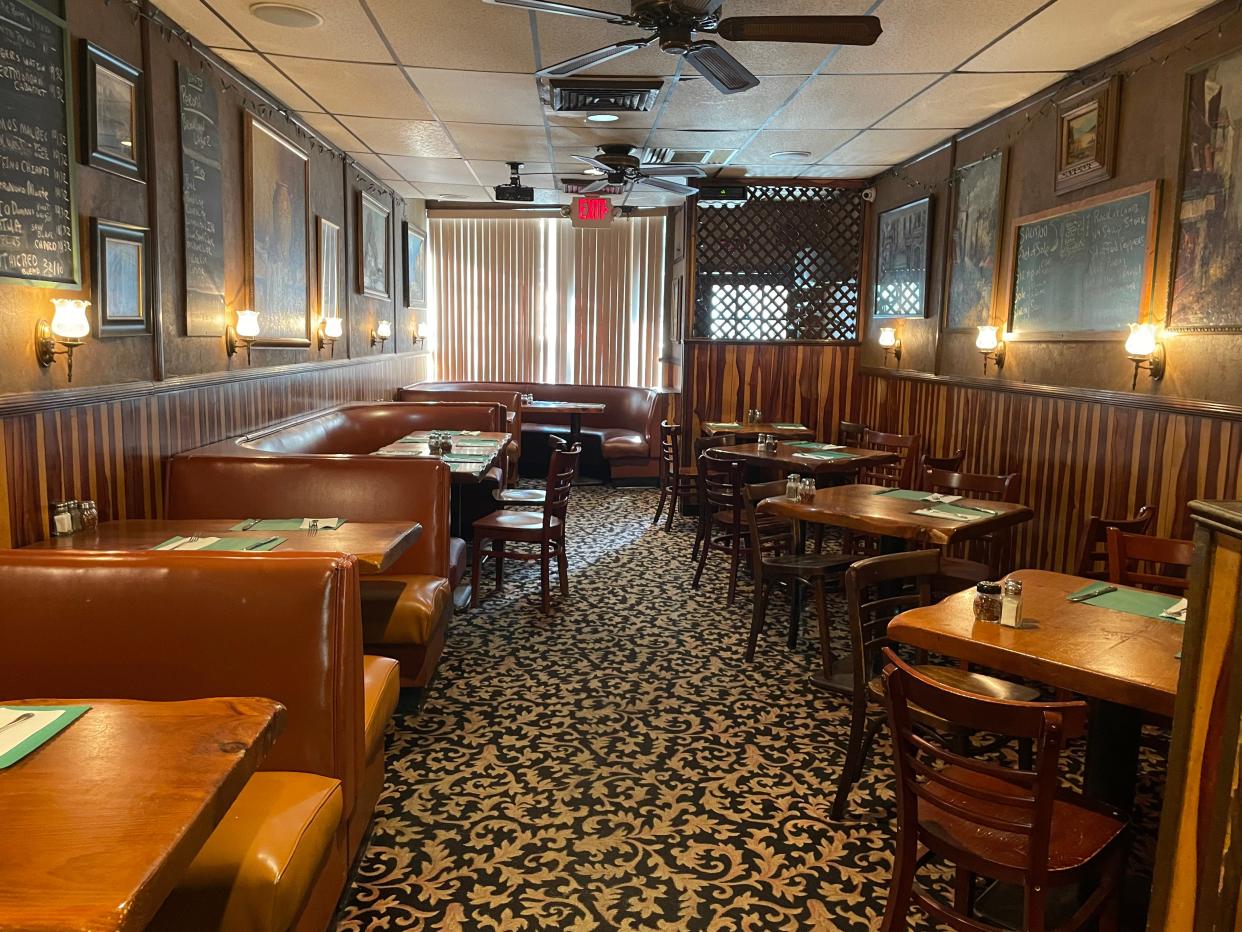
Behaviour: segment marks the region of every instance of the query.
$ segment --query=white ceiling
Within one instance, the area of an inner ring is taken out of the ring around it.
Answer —
[[[525,161],[524,180],[536,188],[538,203],[565,202],[556,179],[578,172],[572,154],[593,154],[599,142],[716,151],[714,171],[726,176],[869,178],[1059,80],[1066,73],[1101,59],[1192,15],[1216,0],[724,0],[727,15],[866,14],[879,15],[885,32],[872,48],[720,42],[762,79],[759,87],[739,95],[721,96],[692,70],[682,75],[676,58],[651,47],[600,67],[591,74],[662,77],[667,80],[654,109],[603,127],[543,108],[534,70],[641,33],[635,29],[557,15],[530,13],[469,0],[286,0],[319,13],[323,25],[303,30],[271,26],[250,13],[251,0],[156,0],[169,16],[296,112],[305,123],[350,154],[407,198],[459,195],[472,201],[493,201],[490,187],[508,178],[505,160]],[[652,206],[676,203],[681,198],[637,189],[627,203]],[[574,0],[580,5],[628,13],[630,0]],[[794,163],[771,160],[771,153],[793,150],[811,153]]]

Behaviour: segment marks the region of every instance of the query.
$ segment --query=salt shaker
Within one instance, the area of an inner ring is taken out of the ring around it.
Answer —
[[[787,485],[786,498],[792,501],[800,501],[801,493],[801,478],[796,474],[789,474],[787,478]]]
[[[70,536],[73,532],[73,522],[69,502],[56,502],[51,505],[51,536]]]
[[[1017,628],[1021,626],[1022,618],[1023,587],[1021,581],[1010,579],[1003,584],[1002,601],[1000,623],[1004,626]]]

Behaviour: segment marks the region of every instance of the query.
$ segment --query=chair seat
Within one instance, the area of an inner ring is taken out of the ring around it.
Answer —
[[[546,489],[498,489],[493,492],[493,497],[496,501],[506,504],[541,505],[546,501]]]
[[[424,575],[396,575],[364,578],[361,582],[363,639],[365,645],[427,645],[432,640],[452,598],[451,587],[443,577]]]
[[[501,538],[527,540],[537,540],[542,536],[544,517],[542,513],[535,512],[497,511],[474,522],[476,546],[480,538],[495,539]],[[559,528],[560,520],[554,516],[549,523],[552,528]]]
[[[367,655],[363,659],[364,713],[364,759],[369,762],[384,753],[384,737],[387,725],[397,706],[400,691],[399,662],[386,657]]]
[[[765,573],[780,575],[823,575],[836,572],[844,572],[856,559],[852,554],[804,554],[798,555],[764,556],[762,562]]]
[[[148,929],[172,932],[195,932],[225,929],[235,932],[286,932],[295,921],[330,851],[341,824],[343,805],[340,781],[311,773],[263,771],[254,773],[167,898]]]
[[[1038,691],[1020,684],[954,667],[939,665],[919,665],[914,667],[919,673],[946,686],[997,700],[1021,702],[1036,702],[1040,697]],[[911,716],[921,724],[938,731],[960,731],[957,727],[911,704]],[[883,680],[877,676],[868,682],[868,693],[873,702],[883,705],[885,701]]]
[[[1016,871],[1024,871],[1029,863],[1029,836],[1015,832],[1006,832],[967,821],[937,805],[938,800],[968,808],[982,816],[1005,820],[1030,819],[1029,809],[1024,813],[1000,803],[984,802],[976,795],[966,796],[937,783],[928,783],[925,790],[932,799],[919,798],[918,820],[925,833],[955,848],[968,850],[977,856]],[[1049,855],[1049,872],[1071,872],[1082,868],[1119,839],[1127,825],[1119,815],[1067,791],[1063,791],[1053,803]],[[952,780],[980,790],[1029,797],[1030,790],[1001,779],[956,766],[948,766],[941,772]]]

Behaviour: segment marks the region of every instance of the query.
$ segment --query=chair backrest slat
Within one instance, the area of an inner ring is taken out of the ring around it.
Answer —
[[[545,501],[543,511],[543,522],[545,534],[549,532],[553,517],[564,523],[566,516],[574,477],[576,476],[582,446],[576,444],[567,451],[557,450],[552,453],[545,486]]]
[[[1001,475],[966,473],[935,468],[926,468],[924,476],[924,486],[928,491],[945,494],[959,494],[969,498],[1012,503],[1017,501],[1020,483],[1020,474],[1016,473]]]
[[[868,449],[893,453],[899,457],[895,463],[884,464],[866,463],[859,470],[859,483],[880,485],[896,488],[912,489],[915,481],[915,468],[920,459],[921,437],[916,434],[897,434],[866,430],[861,445]]]
[[[1107,530],[1110,581],[1118,584],[1178,594],[1189,590],[1188,570],[1194,559],[1194,541],[1126,533],[1114,527]]]
[[[837,438],[837,443],[849,447],[862,447],[864,443],[864,438],[869,428],[862,424],[843,420],[839,422]]]
[[[844,575],[853,669],[853,687],[856,695],[862,695],[869,681],[879,670],[879,649],[891,643],[887,636],[887,624],[897,613],[931,603],[932,580],[940,572],[941,556],[938,550],[927,550],[872,557],[853,563]]]
[[[1148,534],[1156,516],[1156,508],[1143,504],[1133,517],[1112,518],[1092,514],[1084,531],[1074,575],[1096,579],[1109,579],[1107,539],[1108,528],[1116,528],[1130,534]]]

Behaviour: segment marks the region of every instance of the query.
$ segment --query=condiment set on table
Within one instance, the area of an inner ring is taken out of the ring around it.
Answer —
[[[975,622],[997,623],[1003,626],[1016,628],[1022,625],[1022,610],[1023,588],[1021,581],[1010,579],[1003,582],[985,581],[977,583],[973,607]]]
[[[759,409],[748,409],[745,423],[751,425],[763,423],[763,412]]]
[[[790,474],[787,478],[787,489],[786,496],[788,500],[806,504],[813,503],[816,492],[816,486],[814,478],[803,478],[796,474]]]
[[[50,507],[51,519],[50,523],[51,535],[55,537],[68,536],[83,530],[97,528],[99,523],[97,505],[93,500],[69,501],[52,503]]]
[[[432,431],[429,435],[427,442],[430,454],[435,455],[440,455],[452,453],[453,448],[453,443],[451,435],[445,432],[437,431]]]
[[[766,434],[760,433],[757,438],[757,444],[764,453],[771,454],[776,454],[778,442],[775,434]]]

